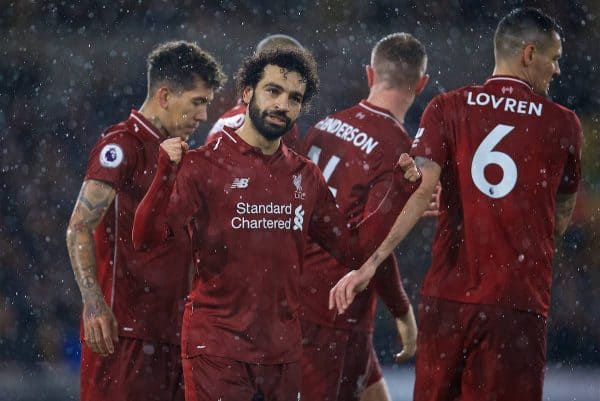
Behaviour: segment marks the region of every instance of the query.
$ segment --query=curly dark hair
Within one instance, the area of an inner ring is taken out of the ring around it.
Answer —
[[[226,77],[222,71],[221,65],[215,60],[213,56],[194,43],[183,41],[173,41],[160,44],[150,53],[147,59],[148,91],[153,92],[161,84],[166,84],[176,90],[191,90],[198,79],[202,79],[211,89],[216,90],[220,89],[226,81]]]
[[[235,75],[236,86],[240,97],[245,88],[249,86],[255,88],[258,82],[263,78],[266,65],[274,65],[283,68],[287,70],[296,72],[302,76],[306,83],[306,89],[303,98],[303,105],[309,104],[311,100],[318,91],[319,81],[317,70],[316,62],[311,53],[306,50],[291,48],[276,48],[262,51],[245,59]]]

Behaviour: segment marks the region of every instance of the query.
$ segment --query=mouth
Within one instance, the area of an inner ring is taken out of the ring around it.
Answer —
[[[265,119],[268,123],[282,127],[286,125],[287,125],[288,122],[286,118],[275,115],[267,115]]]

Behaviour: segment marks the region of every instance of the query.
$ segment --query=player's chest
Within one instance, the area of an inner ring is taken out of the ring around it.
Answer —
[[[208,211],[212,221],[219,221],[236,230],[295,231],[299,233],[305,231],[308,222],[303,218],[313,213],[316,195],[313,190],[316,185],[303,170],[296,171],[280,166],[257,163],[252,164],[251,168],[233,165],[221,171],[216,179],[212,180],[208,196]]]

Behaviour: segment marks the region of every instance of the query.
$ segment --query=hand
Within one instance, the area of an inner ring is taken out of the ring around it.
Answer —
[[[175,137],[164,140],[159,146],[169,155],[170,161],[178,165],[183,156],[183,153],[189,149],[189,145],[180,137]]]
[[[423,213],[423,217],[437,217],[440,213],[439,209],[441,192],[442,188],[440,183],[438,182],[433,193],[432,194],[430,202],[427,210]]]
[[[118,325],[115,317],[112,311],[107,305],[101,295],[89,300],[84,301],[83,310],[84,339],[89,348],[94,352],[98,353],[104,356],[114,353],[114,343],[118,342]]]
[[[403,317],[396,319],[396,325],[399,337],[403,347],[401,352],[395,355],[395,363],[401,363],[406,361],[413,357],[417,349],[417,334],[418,332],[415,318],[412,306],[409,306],[409,310]]]
[[[404,173],[404,178],[411,182],[416,182],[421,178],[421,174],[419,170],[416,165],[415,161],[406,153],[402,153],[398,161],[398,164],[405,174]]]
[[[338,314],[343,314],[352,302],[356,294],[365,289],[368,285],[370,280],[374,274],[375,270],[371,273],[365,268],[366,264],[358,270],[352,270],[339,280],[337,284],[330,290],[329,297],[329,309],[331,310],[335,308],[338,310]]]

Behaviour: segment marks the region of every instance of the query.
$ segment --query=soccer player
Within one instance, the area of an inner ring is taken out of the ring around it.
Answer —
[[[319,121],[306,135],[303,151],[320,167],[341,211],[351,220],[360,219],[377,207],[391,184],[394,166],[400,155],[409,152],[412,140],[403,126],[404,116],[416,97],[425,87],[428,77],[425,73],[427,60],[425,48],[416,38],[406,33],[395,33],[380,40],[372,50],[371,63],[366,70],[370,92],[367,99],[348,109],[340,111]],[[381,297],[396,320],[404,350],[397,359],[406,360],[413,356],[416,349],[417,329],[413,311],[400,280],[396,259],[392,254],[374,276],[372,285],[359,294],[349,310],[340,316],[327,308],[329,291],[349,270],[312,241],[306,251],[301,282],[301,316],[303,336],[302,373],[302,395],[307,400],[336,401],[363,400],[389,400],[390,398],[372,342],[373,326],[377,294]]]
[[[81,364],[81,399],[85,401],[112,400],[183,400],[180,336],[184,299],[189,290],[190,251],[189,238],[185,232],[168,232],[157,247],[146,253],[134,251],[131,239],[135,209],[152,181],[158,157],[159,145],[165,138],[177,138],[183,142],[193,133],[199,122],[207,119],[207,106],[216,90],[224,83],[224,76],[214,58],[194,44],[183,42],[167,42],[155,48],[148,57],[148,90],[146,99],[139,111],[133,110],[128,119],[107,129],[91,151],[83,184],[68,226],[67,243],[73,269],[83,300],[82,326],[84,336]]]
[[[133,238],[136,248],[153,247],[178,224],[183,223],[191,234],[196,275],[184,314],[182,345],[186,400],[214,401],[267,400],[294,400],[300,397],[300,376],[301,334],[298,314],[299,302],[299,284],[305,246],[308,236],[348,265],[357,267],[381,241],[401,208],[396,205],[407,199],[412,189],[403,178],[415,179],[418,173],[409,157],[399,159],[406,173],[396,169],[393,183],[379,208],[355,230],[349,230],[318,167],[282,144],[280,138],[294,123],[303,105],[310,101],[317,89],[318,80],[315,61],[308,52],[294,49],[277,49],[262,52],[245,60],[237,75],[237,86],[248,109],[244,124],[237,131],[226,126],[221,137],[198,149],[186,153],[181,138],[167,139],[161,146],[158,169],[151,187],[136,211]]]
[[[550,299],[551,267],[555,239],[564,233],[571,217],[580,179],[581,125],[573,112],[547,99],[549,83],[560,71],[558,61],[562,54],[561,30],[555,21],[537,8],[518,8],[500,20],[494,36],[495,68],[492,76],[481,85],[466,87],[435,97],[425,110],[412,152],[420,164],[423,177],[420,187],[411,197],[381,247],[360,270],[346,275],[331,291],[330,304],[344,310],[356,290],[361,288],[380,262],[409,231],[425,208],[428,192],[440,178],[442,186],[439,223],[433,248],[433,261],[423,285],[419,317],[420,328],[416,368],[415,400],[541,400],[546,352],[546,321]]]
[[[237,130],[243,123],[246,115],[247,105],[242,99],[239,99],[236,105],[232,108],[224,113],[215,123],[209,132],[206,139],[205,143],[212,141],[222,135],[223,129],[226,126]],[[266,37],[261,40],[256,47],[255,55],[264,50],[269,50],[279,48],[290,48],[303,49],[303,46],[294,38],[290,36],[282,34],[274,34]],[[290,129],[282,138],[287,147],[293,149],[297,149],[299,142],[299,134],[297,124],[293,124]]]

